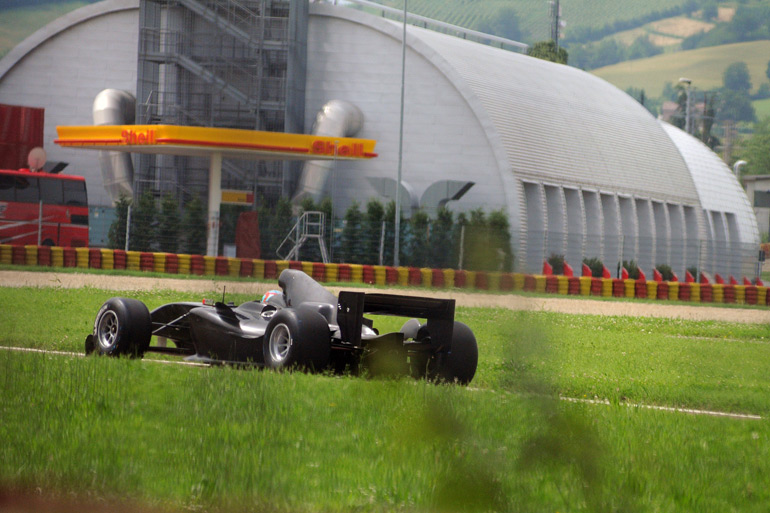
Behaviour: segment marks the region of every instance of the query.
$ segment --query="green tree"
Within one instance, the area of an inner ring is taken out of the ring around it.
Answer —
[[[556,44],[553,40],[536,42],[527,52],[529,56],[562,64],[567,64],[568,60],[568,51],[562,47],[557,48]]]
[[[752,87],[750,76],[747,64],[744,62],[741,61],[730,64],[723,73],[723,80],[724,88],[730,91],[747,95],[749,94]]]
[[[179,239],[181,224],[181,220],[179,212],[179,206],[176,197],[170,194],[167,194],[162,197],[159,230],[159,246],[161,251],[169,253],[177,253],[179,248]]]
[[[718,3],[714,0],[708,0],[703,4],[702,11],[702,18],[706,21],[716,20],[718,17]]]
[[[488,217],[488,223],[490,231],[491,246],[495,252],[497,257],[493,263],[494,267],[492,270],[499,270],[509,272],[513,270],[514,258],[511,246],[510,224],[507,215],[501,210],[497,210],[490,213]]]
[[[770,80],[770,61],[769,59],[766,70],[766,75],[769,80]]]
[[[183,220],[183,229],[181,230],[183,241],[183,248],[186,253],[201,255],[206,253],[207,235],[207,215],[204,204],[198,196],[194,196],[184,207]]]
[[[491,34],[517,41],[522,39],[522,32],[520,29],[518,16],[513,8],[509,7],[500,7],[493,16],[483,19],[477,26],[477,30],[489,34]]]
[[[428,265],[430,242],[430,223],[429,216],[423,210],[419,210],[413,214],[408,223],[409,235],[407,246],[406,259],[409,265],[417,267],[424,267]]]
[[[115,203],[115,209],[116,217],[111,224],[108,233],[108,244],[111,249],[125,249],[126,233],[126,226],[129,208],[132,203],[132,199],[127,196],[121,196]]]
[[[365,215],[363,224],[362,239],[361,243],[363,263],[374,265],[379,264],[380,245],[382,232],[382,225],[385,213],[385,208],[381,202],[373,198],[367,202]]]
[[[361,236],[361,220],[362,216],[358,202],[354,201],[347,210],[344,217],[344,224],[342,232],[342,242],[340,250],[342,262],[351,263],[359,263],[361,258],[361,246],[360,242]]]
[[[662,53],[662,49],[651,42],[649,36],[645,35],[637,38],[627,49],[627,59],[630,60],[645,58],[654,56]]]
[[[156,243],[158,231],[156,202],[152,190],[147,190],[140,196],[135,208],[132,211],[132,216],[130,234],[129,249],[137,251],[151,251]]]
[[[740,153],[740,158],[746,161],[747,165],[744,168],[744,173],[753,174],[770,174],[770,117],[766,117],[754,125],[753,135],[746,140],[743,144]]]
[[[755,120],[755,112],[748,94],[727,90],[723,90],[721,107],[717,118],[721,120],[744,121],[750,122]]]
[[[453,235],[454,222],[452,212],[443,206],[438,209],[435,221],[432,224],[430,243],[430,266],[438,268],[449,268],[456,265],[456,250]]]

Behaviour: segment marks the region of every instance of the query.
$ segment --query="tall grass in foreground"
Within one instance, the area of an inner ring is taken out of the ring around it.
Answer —
[[[770,471],[770,433],[768,422],[699,417],[623,407],[565,404],[546,396],[436,385],[411,381],[370,381],[352,378],[162,365],[128,359],[78,358],[1,351],[2,397],[0,404],[0,483],[110,497],[178,508],[238,510],[317,511],[678,511],[763,510],[770,499],[763,477]]]
[[[0,352],[0,485],[127,499],[179,509],[247,511],[764,511],[770,498],[764,479],[770,469],[769,333],[767,326],[518,312],[494,309],[459,309],[458,318],[472,327],[480,344],[480,366],[471,388],[435,385],[410,380],[374,381],[358,378],[164,365],[147,361]],[[96,290],[0,289],[0,344],[80,351],[98,306],[114,293]],[[652,411],[622,405],[637,402],[725,409],[764,415],[766,420],[750,421]],[[131,294],[154,307],[169,301],[200,299],[183,294],[162,292]],[[563,403],[557,396],[610,398],[611,406]],[[382,331],[398,329],[401,319],[377,318]]]

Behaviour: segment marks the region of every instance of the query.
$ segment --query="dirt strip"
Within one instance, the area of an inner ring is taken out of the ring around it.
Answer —
[[[433,289],[393,290],[365,288],[370,292],[388,292],[407,295],[446,298],[454,298],[459,306],[478,307],[494,307],[515,310],[543,311],[576,314],[591,314],[596,315],[674,318],[690,320],[710,320],[745,323],[770,323],[770,309],[755,309],[673,304],[664,302],[655,303],[636,301],[614,301],[563,297],[532,297],[513,294],[488,294],[473,292],[445,291]],[[256,299],[268,290],[278,288],[277,283],[256,283],[225,281],[210,279],[185,279],[121,276],[95,274],[13,271],[0,271],[0,287],[45,287],[72,288],[89,287],[119,291],[175,290],[180,291],[221,294],[225,288],[228,293],[252,293]],[[352,283],[350,287],[328,287],[333,293],[356,288]]]

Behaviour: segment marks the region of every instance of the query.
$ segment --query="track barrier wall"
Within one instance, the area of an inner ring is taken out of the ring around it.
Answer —
[[[184,275],[223,276],[275,280],[284,268],[301,270],[320,282],[342,282],[371,284],[381,286],[398,285],[441,289],[462,288],[504,293],[519,291],[551,294],[626,298],[722,304],[770,306],[768,287],[761,285],[721,283],[705,283],[604,278],[493,272],[352,264],[343,264],[296,261],[285,261],[115,250],[96,248],[68,248],[30,245],[20,246],[0,244],[0,264],[51,267],[67,267],[87,269],[126,270]]]

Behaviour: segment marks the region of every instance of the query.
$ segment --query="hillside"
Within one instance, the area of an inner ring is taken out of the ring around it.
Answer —
[[[30,35],[54,20],[71,11],[90,3],[82,0],[68,0],[66,1],[54,2],[42,5],[1,9],[0,22],[0,58]]]
[[[693,86],[701,90],[707,90],[722,86],[722,75],[726,67],[734,62],[743,61],[748,65],[754,92],[764,82],[769,81],[765,74],[770,56],[770,41],[753,41],[659,55],[654,57],[624,62],[590,71],[623,90],[631,87],[644,89],[648,97],[657,97],[661,95],[666,82],[676,83],[680,77],[686,77],[692,80]]]

